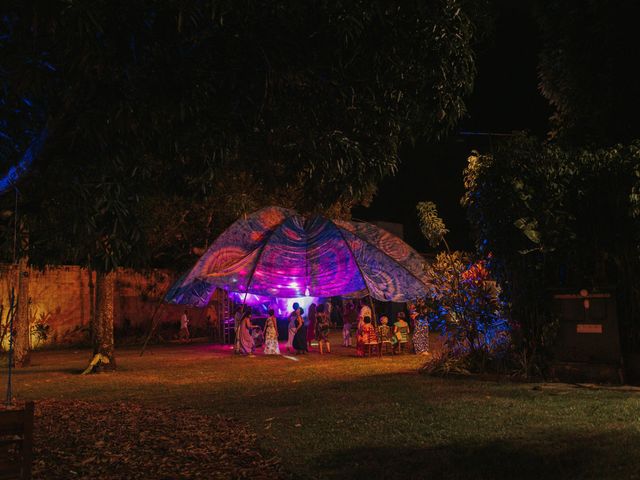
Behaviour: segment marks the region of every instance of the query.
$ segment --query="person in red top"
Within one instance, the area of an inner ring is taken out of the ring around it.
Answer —
[[[357,347],[356,352],[357,356],[364,356],[365,352],[365,347],[372,345],[377,345],[377,335],[375,327],[371,324],[371,317],[365,316],[362,323],[357,336]]]

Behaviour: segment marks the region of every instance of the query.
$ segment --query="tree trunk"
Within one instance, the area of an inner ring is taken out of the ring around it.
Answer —
[[[18,288],[17,307],[14,328],[15,333],[14,346],[14,363],[16,367],[26,367],[30,365],[30,330],[29,307],[29,271],[26,257],[22,257],[19,261],[18,266]]]
[[[96,304],[95,291],[95,286],[93,277],[93,273],[94,273],[92,269],[88,269],[89,276],[88,274],[89,304],[89,316],[90,338],[92,347],[94,343],[93,336],[93,327],[95,320],[95,308]]]
[[[114,351],[114,291],[116,272],[111,272],[107,273],[101,272],[97,272],[95,285],[96,293],[96,311],[91,323],[91,337],[93,349],[93,357],[91,362],[85,373],[109,370],[115,370],[116,365]]]

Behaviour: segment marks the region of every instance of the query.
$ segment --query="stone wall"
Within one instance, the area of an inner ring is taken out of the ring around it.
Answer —
[[[32,348],[88,345],[91,310],[90,296],[92,291],[89,270],[77,266],[58,266],[43,269],[29,268],[29,315],[32,325]],[[160,300],[176,277],[174,273],[163,270],[152,270],[141,272],[119,268],[116,279],[114,323],[116,343],[131,342],[143,338],[149,331],[153,314],[158,308],[159,331],[163,338],[169,339],[177,335],[182,306],[160,304]],[[6,321],[12,287],[17,291],[18,265],[0,265],[0,310],[2,324]],[[207,331],[205,310],[188,308],[192,336],[206,335]],[[49,327],[48,339],[42,341],[34,332],[38,322]],[[6,349],[7,338],[1,346]]]

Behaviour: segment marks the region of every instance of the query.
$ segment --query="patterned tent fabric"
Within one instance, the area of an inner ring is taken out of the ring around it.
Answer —
[[[423,258],[403,241],[386,231],[373,225],[361,222],[333,221],[321,216],[306,218],[291,210],[275,207],[267,207],[237,221],[222,234],[203,255],[193,268],[171,288],[165,299],[169,302],[205,307],[216,287],[231,291],[274,297],[289,298],[305,296],[322,297],[339,296],[362,296],[368,293],[375,299],[383,301],[405,302],[426,295],[429,283],[425,275]]]

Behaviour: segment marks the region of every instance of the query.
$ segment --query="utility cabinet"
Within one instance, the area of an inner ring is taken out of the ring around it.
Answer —
[[[559,328],[555,348],[555,361],[553,368],[555,375],[560,379],[572,381],[624,382],[622,360],[615,296],[610,292],[594,292],[584,289],[577,292],[569,293],[565,292],[553,294],[553,307],[559,321]]]

